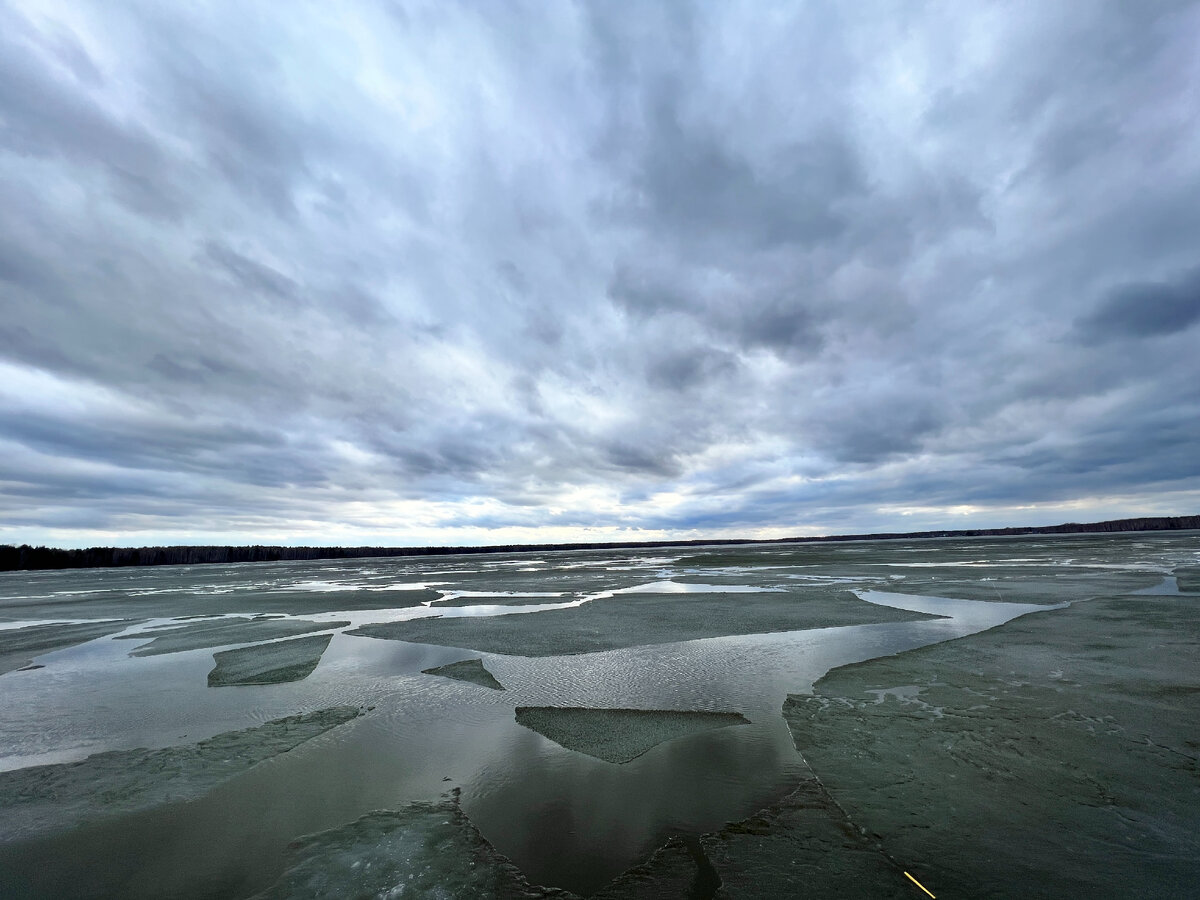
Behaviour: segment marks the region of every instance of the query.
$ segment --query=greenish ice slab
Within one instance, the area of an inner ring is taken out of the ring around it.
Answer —
[[[1153,595],[1084,601],[1062,610],[1031,614],[974,636],[833,670],[815,684],[812,695],[790,695],[782,709],[798,749],[854,825],[877,840],[889,858],[917,873],[933,894],[964,897],[1176,897],[1200,895],[1200,614],[1195,597]]]
[[[0,773],[0,835],[16,831],[26,835],[55,827],[195,798],[219,784],[265,760],[287,752],[305,742],[361,715],[361,710],[352,706],[338,706],[278,719],[253,728],[222,733],[197,743],[156,749],[138,749],[102,752],[77,762],[30,767]]]
[[[594,600],[575,608],[482,617],[424,618],[398,622],[365,625],[346,633],[370,637],[469,648],[490,653],[529,656],[567,655],[720,636],[777,632],[846,625],[910,621],[937,617],[866,603],[850,592],[821,589],[798,589],[785,592],[628,594]]]
[[[780,801],[744,820],[701,837],[702,860],[717,874],[721,887],[713,896],[719,898],[754,898],[758,900],[790,900],[797,897],[853,897],[874,900],[903,900],[923,895],[905,878],[903,870],[885,855],[873,840],[854,827],[816,779],[811,777]]]
[[[232,578],[235,589],[217,593],[212,591],[213,573],[236,567],[212,566],[189,574],[153,569],[85,570],[63,574],[62,587],[78,585],[84,593],[34,597],[6,596],[0,583],[0,621],[30,618],[93,618],[137,616],[142,619],[153,618],[263,613],[304,615],[334,610],[359,611],[413,607],[441,596],[436,590],[336,590],[322,591],[275,589],[255,589]],[[148,589],[147,593],[138,593],[139,589]]]
[[[1180,591],[1194,593],[1200,593],[1200,566],[1183,566],[1175,569],[1174,574],[1177,580],[1177,584]]]
[[[701,854],[696,838],[690,835],[686,838],[672,837],[645,861],[627,870],[597,892],[590,895],[590,900],[674,900],[697,898],[704,900],[715,897],[717,882],[715,874]]]
[[[502,691],[507,689],[484,666],[482,659],[476,658],[453,663],[429,669],[422,670],[424,674],[435,675],[472,683],[484,687]]]
[[[255,685],[284,683],[303,680],[316,668],[333,635],[322,634],[214,653],[215,666],[208,675],[208,686]]]
[[[91,622],[72,624],[53,624],[29,626],[20,628],[0,630],[0,674],[19,669],[31,662],[34,656],[58,650],[118,632],[135,623],[135,620],[125,619],[117,621]]]
[[[582,708],[569,707],[517,707],[516,722],[568,749],[583,753],[607,762],[621,764],[635,759],[659,744],[689,735],[719,728],[750,723],[740,713],[728,712]]]
[[[678,898],[704,898],[710,900],[794,900],[798,898],[866,898],[870,900],[908,900],[921,894],[905,877],[903,870],[869,837],[853,826],[815,778],[810,776],[784,798],[745,819],[727,824],[716,832],[672,837],[644,862],[626,871],[593,896],[591,900],[674,900]]]
[[[253,619],[238,617],[154,630],[137,635],[121,636],[130,639],[153,637],[148,643],[131,651],[130,656],[147,656],[180,652],[195,649],[278,639],[313,632],[340,628],[350,625],[349,621],[318,622],[302,620]]]
[[[228,595],[229,599],[214,605],[206,596],[204,608],[214,607],[216,611],[227,613],[248,612],[272,612],[301,615],[333,611],[364,611],[415,607],[438,598],[441,594],[431,589],[418,590],[355,590],[333,591],[272,591],[268,593],[244,593]]]
[[[978,601],[1053,604],[1106,596],[1117,596],[1152,587],[1161,583],[1163,574],[1150,572],[1123,572],[1100,569],[1063,568],[1046,565],[1042,567],[1010,566],[993,568],[957,567],[935,567],[905,570],[904,580],[890,581],[886,590],[904,593],[933,595]]]
[[[533,886],[507,859],[494,850],[459,808],[456,791],[451,799],[434,802],[413,802],[398,810],[372,812],[348,824],[299,839],[290,846],[290,866],[273,886],[256,895],[254,900],[318,900],[322,898],[389,898],[412,897],[457,900],[540,898],[572,899],[575,895],[561,889]]]

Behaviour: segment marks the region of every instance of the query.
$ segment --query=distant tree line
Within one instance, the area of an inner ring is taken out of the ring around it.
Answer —
[[[562,550],[607,550],[648,548],[834,542],[838,541],[1086,533],[1103,533],[1200,529],[1200,516],[1130,518],[1094,523],[1069,523],[1053,526],[1041,526],[781,538],[772,540],[738,539],[494,545],[477,547],[324,547],[246,546],[177,546],[132,548],[98,547],[79,549],[0,545],[0,571],[288,561],[377,557],[411,557],[458,554],[539,552]]]

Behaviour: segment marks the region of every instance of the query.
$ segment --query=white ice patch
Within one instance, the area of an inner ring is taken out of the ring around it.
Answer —
[[[353,591],[362,590],[364,586],[356,584],[316,580],[298,582],[282,587],[273,588],[272,592],[277,593],[292,590],[315,592]]]
[[[1050,605],[968,600],[868,590],[856,590],[855,595],[869,603],[933,615],[953,618],[978,629],[994,627],[1026,613],[1065,608],[1068,603]]]
[[[650,593],[739,593],[762,592],[783,592],[781,588],[761,586],[688,583],[683,583],[666,580],[627,587],[601,593],[608,596],[619,594]]]
[[[449,584],[449,582],[441,581],[430,581],[428,582],[411,582],[391,583],[386,585],[369,587],[366,590],[383,591],[414,591],[434,589],[437,586]]]
[[[941,718],[944,714],[944,707],[934,706],[919,698],[923,689],[917,685],[905,685],[892,688],[867,690],[863,693],[875,696],[876,705],[884,703],[889,697],[894,699],[903,705],[910,705],[931,713],[934,718]]]
[[[435,600],[425,601],[423,605],[428,607],[434,604],[441,604],[461,598],[484,597],[543,598],[563,597],[566,592],[561,591],[547,592],[534,592],[491,590],[487,591],[471,590],[453,590],[451,591],[438,591],[442,595]]]
[[[121,621],[116,617],[94,619],[58,619],[24,620],[9,622],[0,622],[0,631],[11,631],[26,628],[50,625],[77,625]]]

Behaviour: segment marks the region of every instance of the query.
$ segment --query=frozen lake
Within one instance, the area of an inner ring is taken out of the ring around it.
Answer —
[[[562,552],[0,574],[0,896],[11,897],[477,896],[512,892],[512,878],[590,896],[669,896],[669,878],[682,876],[695,896],[737,893],[738,844],[728,841],[727,878],[700,837],[751,817],[822,775],[822,763],[801,755],[803,703],[819,680],[833,669],[974,635],[1011,621],[1044,622],[1093,602],[1134,598],[1142,605],[1113,606],[1132,621],[1155,604],[1192,603],[1200,578],[1200,535],[1169,533]],[[687,848],[697,873],[668,875],[665,850],[637,882],[620,877],[663,847]],[[920,685],[872,686],[887,709],[924,709]],[[516,867],[493,883],[472,882],[503,863],[500,853]],[[1196,678],[1193,657],[1179,660],[1180,691]],[[757,876],[763,891],[773,877],[770,858]],[[823,742],[832,769],[840,758]]]

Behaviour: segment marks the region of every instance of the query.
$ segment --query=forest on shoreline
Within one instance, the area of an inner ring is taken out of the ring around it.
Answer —
[[[0,545],[0,571],[35,570],[290,561],[384,557],[412,557],[462,554],[544,552],[564,550],[617,550],[647,548],[810,543],[875,540],[1134,532],[1200,529],[1200,515],[1131,518],[1092,523],[1066,523],[1060,525],[819,536],[772,539],[710,539],[494,545],[482,546],[375,547],[206,546],[98,547],[77,549]]]

